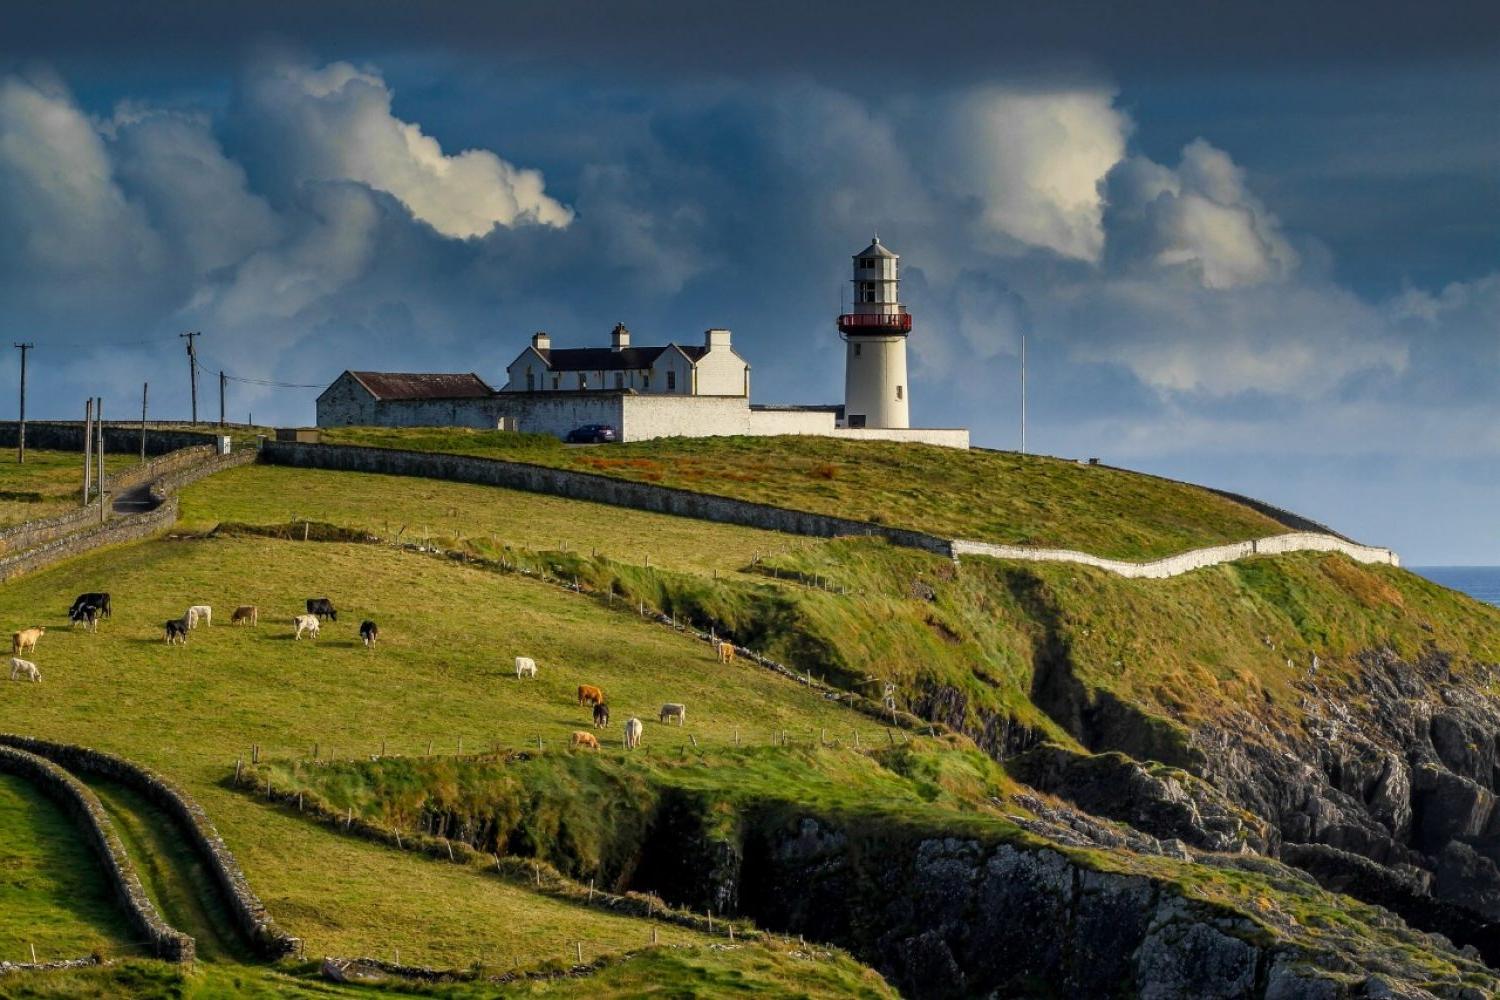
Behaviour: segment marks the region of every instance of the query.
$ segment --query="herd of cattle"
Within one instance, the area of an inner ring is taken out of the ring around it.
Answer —
[[[40,681],[40,670],[34,662],[21,658],[21,653],[33,653],[46,628],[39,625],[14,632],[12,639],[11,680]],[[74,627],[81,624],[91,631],[97,631],[98,620],[112,616],[110,593],[92,592],[79,595],[69,609],[68,618]],[[337,621],[337,611],[329,598],[308,598],[305,603],[306,613],[293,616],[294,639],[299,640],[306,634],[314,640],[318,637],[322,619]],[[193,605],[180,617],[164,622],[164,637],[167,644],[186,644],[189,632],[201,624],[211,628],[213,612],[211,605]],[[610,711],[602,689],[594,685],[583,684],[577,687],[578,706],[592,708],[593,725],[597,729],[608,728]],[[661,706],[658,720],[664,724],[674,721],[681,727],[686,721],[686,705],[669,701]],[[639,747],[645,727],[639,718],[631,717],[624,724],[624,744],[627,750]],[[256,605],[240,605],[231,613],[231,624],[259,625],[259,611]],[[514,663],[517,680],[538,677],[538,666],[531,657],[517,656]],[[379,633],[378,624],[366,618],[359,627],[360,638],[367,648],[374,647]],[[598,749],[598,738],[592,733],[580,730],[572,733],[571,746]],[[733,662],[736,650],[730,642],[715,642],[716,654],[720,662]]]

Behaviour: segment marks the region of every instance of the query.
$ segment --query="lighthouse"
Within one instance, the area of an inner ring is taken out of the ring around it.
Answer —
[[[853,256],[853,310],[838,317],[839,334],[846,344],[845,427],[904,428],[910,427],[906,355],[906,342],[913,320],[899,300],[898,256],[882,244],[877,235],[869,246]]]

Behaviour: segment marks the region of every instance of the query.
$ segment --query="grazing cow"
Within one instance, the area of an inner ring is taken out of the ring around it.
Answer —
[[[316,616],[321,619],[325,617],[337,622],[337,613],[329,598],[310,598],[306,600],[306,610],[308,614]]]
[[[311,638],[318,638],[320,622],[317,616],[312,614],[294,616],[293,623],[296,630],[293,639],[300,639],[304,631],[308,632]]]
[[[642,721],[632,716],[625,724],[625,749],[634,749],[639,747],[644,728]]]
[[[74,628],[80,622],[84,623],[91,631],[96,631],[101,611],[97,606],[90,604],[75,608],[70,614],[70,619]]]
[[[75,599],[69,613],[70,620],[82,606],[92,605],[98,608],[104,617],[112,617],[110,594],[106,592],[82,593]]]
[[[537,677],[537,665],[531,657],[517,656],[515,659],[515,671],[518,679],[529,676],[533,679]]]
[[[610,716],[609,707],[605,704],[601,703],[594,706],[593,713],[593,724],[595,728],[604,728],[608,726]]]
[[[18,655],[25,652],[34,651],[37,643],[46,630],[44,626],[36,626],[15,632],[13,636],[13,655]]]
[[[582,706],[587,705],[598,705],[605,703],[605,696],[601,689],[592,685],[579,685],[577,689],[578,704]]]
[[[716,648],[718,659],[720,663],[729,663],[734,661],[736,653],[734,645],[730,641],[721,640],[716,643]]]
[[[174,619],[164,622],[165,641],[169,644],[186,644],[188,636],[189,625],[186,619]]]
[[[599,749],[599,744],[597,738],[591,733],[584,731],[576,731],[572,733],[571,745],[576,748],[581,747],[595,749]]]
[[[258,626],[258,607],[251,605],[244,605],[236,608],[232,614],[231,619],[232,624],[243,622],[247,622],[250,626]]]
[[[10,679],[14,681],[23,678],[32,682],[38,682],[40,678],[40,672],[35,663],[16,657],[12,657]]]
[[[378,637],[378,626],[373,620],[366,620],[361,623],[359,631],[361,639],[366,647],[369,648],[374,646]]]
[[[665,723],[670,719],[675,718],[680,726],[685,724],[686,710],[685,705],[678,703],[666,703],[661,707],[659,719],[660,723]]]
[[[195,628],[200,620],[204,623],[205,627],[211,627],[212,608],[207,605],[196,605],[189,608],[185,616],[189,628]]]

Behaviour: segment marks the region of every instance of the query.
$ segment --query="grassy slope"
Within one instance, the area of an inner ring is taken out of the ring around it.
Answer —
[[[527,436],[449,428],[337,428],[323,431],[323,441],[462,453],[540,463],[906,527],[942,535],[995,542],[1078,549],[1105,556],[1134,559],[1155,558],[1198,547],[1281,533],[1287,529],[1265,516],[1206,491],[1145,476],[1056,459],[983,451],[962,452],[929,446],[810,437],[754,438],[677,438],[598,448],[546,447]]]
[[[27,520],[52,516],[76,507],[81,494],[82,458],[80,453],[28,449],[26,464],[16,464],[14,453],[0,460],[0,526],[9,526]],[[106,473],[112,475],[137,463],[134,455],[106,453]]]
[[[98,861],[88,850],[73,821],[26,780],[7,774],[0,775],[0,961],[30,962],[30,944],[42,960],[83,957],[97,948],[128,939],[129,931],[109,889]]]
[[[702,573],[735,571],[749,564],[756,556],[807,544],[808,540],[771,532],[567,500],[538,494],[414,478],[319,471],[255,465],[232,470],[201,480],[181,493],[181,527],[206,531],[222,520],[265,525],[309,519],[367,531],[388,539],[419,540],[428,537],[447,548],[491,544],[598,552],[616,558]]]
[[[551,747],[586,722],[572,695],[578,682],[600,683],[618,713],[605,741],[619,739],[621,717],[632,710],[646,717],[649,753],[683,745],[692,733],[703,743],[769,742],[779,730],[868,725],[868,741],[880,728],[756,667],[717,665],[705,646],[541,584],[375,547],[243,539],[153,543],[94,554],[9,584],[0,593],[0,621],[41,620],[53,626],[36,653],[44,683],[1,687],[7,728],[102,746],[165,772],[198,796],[243,861],[254,884],[291,932],[309,939],[309,953],[401,952],[408,960],[464,965],[484,953],[524,961],[563,954],[580,934],[610,949],[637,946],[647,932],[635,921],[576,909],[482,877],[321,832],[220,786],[237,756],[255,741],[269,753],[304,755],[318,742],[323,756],[391,752],[452,751],[461,736],[469,749],[532,743],[540,733]],[[219,625],[175,649],[160,642],[159,622],[197,601],[210,601],[224,614],[237,601],[257,601],[265,611],[259,630]],[[114,595],[115,617],[95,635],[60,629],[62,613],[75,593],[107,585]],[[286,619],[311,594],[329,594],[346,612],[318,643],[292,641]],[[684,700],[690,707],[689,728],[660,727],[651,713],[663,700]],[[382,623],[381,647],[369,654],[353,634],[363,613]],[[543,671],[536,682],[517,682],[508,669],[516,653],[535,655]],[[672,930],[667,940],[690,940],[690,932]]]

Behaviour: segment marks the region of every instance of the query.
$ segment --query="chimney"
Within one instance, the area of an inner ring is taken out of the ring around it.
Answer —
[[[613,351],[619,351],[630,346],[630,332],[623,323],[617,323],[612,331],[611,338],[611,347]]]
[[[531,338],[531,346],[539,351],[550,351],[550,335],[545,331],[538,331]]]
[[[723,328],[713,328],[705,332],[705,345],[710,351],[719,348],[730,349],[731,331]]]

